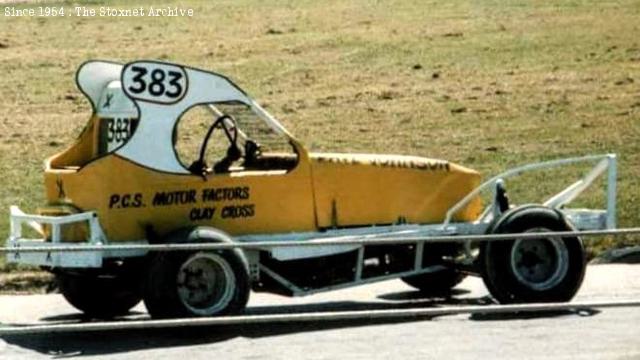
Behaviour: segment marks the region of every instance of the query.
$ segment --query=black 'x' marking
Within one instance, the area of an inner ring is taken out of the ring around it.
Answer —
[[[112,100],[114,95],[112,94],[107,94],[106,96],[106,100],[103,106],[103,108],[109,108],[111,105],[111,100]]]
[[[59,177],[57,180],[56,178],[56,183],[58,190],[58,198],[60,198],[61,199],[66,198],[66,194],[64,188],[62,180]]]

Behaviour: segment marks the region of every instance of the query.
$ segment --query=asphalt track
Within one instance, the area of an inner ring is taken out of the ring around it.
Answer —
[[[69,357],[135,359],[350,359],[634,359],[640,359],[640,307],[569,311],[483,315],[448,315],[416,320],[354,320],[331,322],[244,325],[186,328],[5,336],[0,339],[0,359],[32,359]],[[277,314],[378,309],[400,309],[420,307],[479,305],[491,303],[480,279],[469,278],[456,288],[454,296],[449,299],[425,299],[398,280],[295,299],[265,294],[253,294],[246,314]],[[3,326],[82,322],[82,317],[59,295],[32,295],[28,296],[0,296],[0,322]],[[640,300],[640,265],[594,265],[589,267],[584,285],[574,301]],[[144,307],[140,306],[126,319],[145,319]]]

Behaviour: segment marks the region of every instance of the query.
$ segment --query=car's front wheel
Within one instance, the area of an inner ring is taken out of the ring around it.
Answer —
[[[402,281],[420,291],[425,296],[429,297],[450,296],[453,288],[465,279],[465,274],[459,272],[455,269],[451,268],[448,268],[438,271],[405,277],[401,278]]]
[[[562,302],[569,301],[579,289],[585,273],[586,260],[581,238],[575,237],[548,237],[533,239],[519,239],[504,241],[489,241],[481,245],[479,257],[483,281],[493,297],[501,303],[552,302]],[[575,230],[565,220],[559,212],[543,206],[530,205],[509,210],[490,230],[491,233],[539,233]]]
[[[432,272],[409,276],[400,278],[403,282],[419,290],[425,297],[446,297],[450,295],[454,287],[464,280],[466,275],[445,262],[446,257],[452,259],[460,255],[464,250],[462,245],[457,243],[438,243],[434,244],[424,244],[422,265],[425,267],[434,266],[440,266],[444,268]]]

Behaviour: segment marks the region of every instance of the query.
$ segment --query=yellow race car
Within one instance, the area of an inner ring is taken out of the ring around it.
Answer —
[[[501,302],[568,301],[581,285],[585,267],[584,251],[579,237],[482,242],[478,250],[463,241],[429,242],[375,245],[350,241],[323,246],[277,246],[229,250],[150,252],[143,248],[128,252],[113,245],[220,242],[235,243],[277,241],[301,244],[314,239],[387,239],[400,236],[427,237],[441,235],[463,235],[595,229],[615,226],[615,155],[594,156],[532,165],[506,172],[483,183],[478,172],[447,161],[411,156],[322,153],[311,153],[274,118],[230,80],[219,74],[165,62],[139,61],[126,64],[90,60],[77,70],[77,85],[91,103],[94,113],[74,145],[46,160],[44,178],[48,204],[31,216],[12,206],[9,246],[73,246],[75,251],[9,252],[8,261],[42,266],[55,274],[64,297],[73,305],[90,316],[107,317],[124,314],[142,299],[153,317],[206,316],[237,313],[245,307],[251,289],[297,296],[399,277],[428,296],[442,294],[454,287],[467,274],[481,275],[492,295]],[[598,165],[585,178],[541,204],[516,207],[508,203],[502,180],[525,170],[550,167],[580,161],[598,161]],[[568,210],[563,207],[607,169],[609,173],[607,210]],[[198,146],[184,147],[182,123],[196,108],[208,114],[197,125],[203,134]],[[486,189],[494,190],[491,204],[483,209],[480,192]],[[23,224],[38,230],[39,240],[23,236]],[[82,251],[83,246],[106,245],[103,251]]]

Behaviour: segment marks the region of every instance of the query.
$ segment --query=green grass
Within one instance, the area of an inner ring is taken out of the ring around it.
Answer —
[[[13,203],[32,211],[44,201],[41,174],[42,160],[73,140],[89,117],[89,105],[75,87],[73,72],[81,62],[94,58],[127,61],[141,58],[164,59],[225,73],[260,101],[312,150],[323,151],[401,153],[448,159],[490,174],[523,163],[584,154],[614,152],[620,154],[619,226],[639,225],[640,141],[640,3],[634,0],[603,1],[591,0],[564,1],[560,6],[545,2],[515,1],[281,1],[232,0],[227,1],[107,2],[110,6],[121,7],[171,5],[194,8],[194,18],[0,18],[0,176],[0,237],[8,233],[8,206]],[[518,202],[542,200],[541,195],[573,180],[580,169],[546,176],[538,174],[510,184],[512,198]],[[630,238],[617,240],[605,239],[594,250],[635,241]],[[585,198],[580,204],[593,206],[602,200],[602,191]],[[98,7],[106,2],[93,1],[90,6]],[[68,9],[75,2],[63,2]]]

